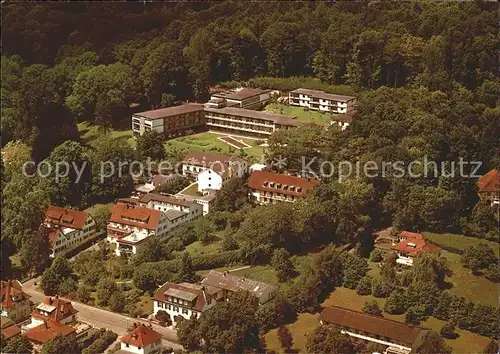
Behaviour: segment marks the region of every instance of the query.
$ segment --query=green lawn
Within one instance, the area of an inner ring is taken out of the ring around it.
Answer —
[[[244,277],[268,283],[273,284],[278,284],[275,270],[270,266],[252,266],[252,267],[236,271],[230,273],[235,276]],[[244,266],[234,266],[230,267],[224,267],[213,269],[221,272],[239,268]],[[197,272],[200,276],[204,276],[208,274],[211,270],[203,270]]]
[[[167,150],[173,150],[182,151],[182,154],[192,151],[198,151],[218,153],[227,155],[240,156],[244,157],[253,162],[258,162],[263,161],[264,148],[255,145],[255,140],[249,139],[241,139],[252,147],[243,150],[245,155],[247,156],[241,155],[240,150],[234,148],[217,138],[225,135],[216,134],[211,132],[205,132],[203,133],[195,134],[171,139],[165,142],[165,146]]]
[[[448,264],[452,272],[452,276],[446,279],[454,286],[449,290],[458,296],[462,296],[476,303],[494,306],[498,306],[498,285],[488,280],[483,276],[479,276],[473,275],[469,269],[463,267],[460,260],[462,256],[449,252],[443,250],[442,255],[448,260]]]
[[[497,243],[490,241],[482,239],[455,234],[445,233],[446,234],[430,233],[427,232],[423,235],[438,245],[446,246],[455,248],[463,251],[464,250],[474,245],[476,245],[482,242],[488,244],[493,250],[498,257],[500,253],[500,249]]]
[[[195,183],[193,184],[187,188],[181,191],[180,193],[187,195],[198,197],[199,196],[198,191],[198,185],[199,184]]]
[[[354,290],[343,288],[337,288],[321,306],[338,306],[348,308],[360,312],[365,302],[375,299],[382,309],[386,299],[379,299],[372,296],[362,296],[357,294]],[[314,314],[300,314],[295,322],[288,325],[293,338],[294,348],[300,350],[301,353],[306,352],[305,347],[307,340],[307,335],[312,332],[318,324],[318,313]],[[465,354],[482,352],[490,339],[470,332],[457,329],[456,332],[461,336],[453,340],[446,339],[447,344],[453,348],[453,353]],[[277,335],[276,330],[272,330],[265,335],[267,349],[280,351],[280,344]],[[432,329],[439,332],[445,322],[432,317],[421,324],[421,327]],[[390,315],[385,312],[383,317],[394,320],[404,322],[404,315]]]
[[[86,122],[82,122],[77,124],[82,140],[90,145],[93,145],[97,138],[103,135],[107,135],[110,142],[111,143],[116,140],[124,140],[128,142],[131,147],[135,147],[135,140],[133,136],[132,130],[111,130],[106,133],[99,131],[98,126],[94,125],[91,125]]]
[[[220,240],[215,241],[209,244],[205,245],[200,241],[197,241],[191,244],[186,247],[186,251],[193,257],[201,255],[205,255],[218,253],[220,249]]]
[[[307,111],[302,107],[291,106],[275,103],[271,103],[264,108],[267,110],[278,114],[282,114],[292,116],[296,116],[296,120],[303,121],[313,123],[321,125],[329,126],[331,122],[331,115],[328,113],[324,113],[316,111]]]

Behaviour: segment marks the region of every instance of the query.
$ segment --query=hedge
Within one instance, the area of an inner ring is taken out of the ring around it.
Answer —
[[[98,337],[90,346],[82,350],[82,354],[99,354],[104,352],[117,338],[117,334],[109,330],[101,329],[96,333]]]

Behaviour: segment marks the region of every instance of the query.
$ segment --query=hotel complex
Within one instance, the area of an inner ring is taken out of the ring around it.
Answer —
[[[271,94],[270,90],[247,88],[240,89],[213,94],[210,100],[204,104],[188,103],[176,106],[154,110],[136,113],[132,117],[132,129],[135,135],[140,135],[148,131],[155,131],[169,138],[185,135],[209,129],[226,133],[261,138],[265,139],[278,130],[290,129],[306,125],[307,123],[296,119],[296,117],[259,110],[269,102]],[[297,89],[289,93],[289,104],[303,107],[313,110],[338,114],[339,120],[335,120],[343,130],[348,126],[352,118],[356,102],[356,97],[332,94],[321,91],[304,89]]]

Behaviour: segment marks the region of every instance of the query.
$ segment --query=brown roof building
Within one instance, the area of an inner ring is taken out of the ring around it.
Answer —
[[[144,324],[138,324],[134,323],[132,328],[127,335],[123,336],[120,340],[121,344],[121,351],[137,353],[161,353],[161,340],[162,336],[158,332],[154,331],[152,327]]]
[[[136,113],[132,117],[132,129],[135,134],[142,134],[148,131],[155,131],[164,134],[166,138],[184,135],[188,130],[200,131],[204,129],[205,125],[205,121],[203,109],[203,105],[192,103],[182,104],[182,105]]]
[[[81,211],[70,209],[60,207],[51,205],[47,209],[45,213],[45,223],[48,224],[61,227],[65,227],[79,230],[83,230],[86,221],[88,217],[88,213]]]
[[[73,308],[71,302],[57,297],[45,297],[42,303],[39,304],[32,313],[32,318],[45,321],[51,320],[58,323],[67,323],[75,321],[76,319],[77,310]]]
[[[304,178],[271,172],[269,171],[253,171],[248,181],[248,186],[257,202],[262,204],[275,203],[281,201],[293,202],[298,198],[305,198],[309,192],[321,183],[319,180],[308,178]]]
[[[8,317],[0,316],[1,332],[1,334],[4,340],[10,339],[11,338],[21,333],[21,329],[17,326],[13,320]]]
[[[222,272],[211,270],[201,282],[202,285],[225,290],[224,297],[228,298],[233,293],[240,291],[248,291],[258,298],[261,304],[266,302],[274,297],[278,289],[276,285],[269,284],[248,278],[235,276],[226,271],[227,272]]]
[[[56,322],[52,320],[47,320],[41,324],[25,332],[23,335],[33,342],[43,344],[49,341],[59,335],[66,336],[74,335],[76,332],[76,328],[62,324]]]
[[[2,313],[3,313],[13,321],[17,322],[28,317],[30,313],[30,304],[29,302],[30,296],[22,290],[22,285],[19,281],[15,280],[8,280],[4,281],[0,281],[1,303],[0,309]]]
[[[496,205],[500,204],[500,173],[497,169],[493,169],[481,177],[479,179],[476,183],[478,192],[480,199]]]
[[[319,317],[320,324],[331,324],[339,327],[342,332],[359,339],[381,344],[401,350],[409,353],[414,342],[418,338],[422,328],[414,326],[410,326],[404,323],[367,314],[340,307],[325,307]]]
[[[216,102],[222,100],[226,103],[227,106],[233,106],[241,108],[252,109],[258,109],[264,105],[269,101],[270,97],[271,90],[256,88],[241,88],[237,89],[219,92],[211,95],[211,100],[207,103]]]

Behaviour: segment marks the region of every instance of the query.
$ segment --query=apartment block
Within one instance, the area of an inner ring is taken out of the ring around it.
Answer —
[[[203,109],[203,105],[199,104],[190,103],[186,104],[160,109],[136,113],[132,115],[132,130],[135,135],[141,135],[145,132],[150,131],[155,131],[163,134],[167,138],[180,136],[194,132],[203,130],[205,127],[205,121]]]
[[[308,109],[339,114],[343,114],[354,110],[356,102],[356,98],[352,96],[346,96],[329,93],[322,91],[299,88],[290,92],[289,95],[289,104],[295,106],[307,107]]]
[[[306,197],[309,192],[321,183],[319,180],[308,178],[304,178],[271,172],[269,171],[253,171],[249,178],[248,185],[252,195],[257,203],[261,204],[265,204],[281,202],[293,202],[298,199]]]
[[[205,107],[205,112],[206,124],[209,129],[223,132],[231,134],[268,138],[273,133],[278,130],[289,129],[305,125],[307,123],[296,120],[296,117],[278,114],[262,111],[256,111],[247,109],[231,107],[214,108],[210,107]]]

